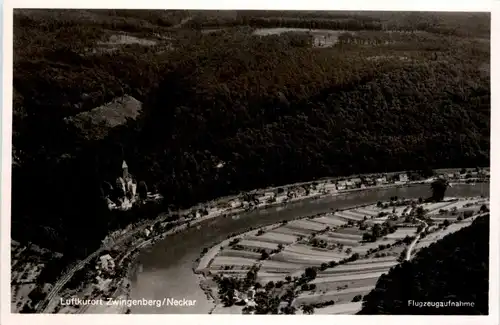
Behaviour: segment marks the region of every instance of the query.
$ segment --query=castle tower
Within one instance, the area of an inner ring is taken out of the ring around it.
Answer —
[[[124,160],[122,164],[122,168],[123,174],[122,176],[124,180],[128,178],[129,174],[128,173],[128,166],[125,160]]]

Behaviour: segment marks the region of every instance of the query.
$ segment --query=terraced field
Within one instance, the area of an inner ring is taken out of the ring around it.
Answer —
[[[254,282],[259,284],[267,296],[280,293],[278,297],[288,290],[293,290],[295,297],[289,304],[300,313],[301,307],[307,305],[315,306],[316,314],[347,314],[357,312],[361,306],[358,300],[373,289],[379,277],[397,264],[400,257],[417,234],[417,228],[422,222],[407,222],[408,217],[416,218],[415,212],[420,205],[429,217],[437,223],[447,219],[453,222],[447,227],[437,225],[428,228],[435,230],[414,244],[412,254],[451,233],[471,224],[471,219],[457,220],[457,215],[466,210],[470,210],[477,214],[481,205],[487,203],[487,199],[474,198],[470,199],[451,200],[435,203],[413,204],[413,208],[409,204],[397,202],[366,206],[308,217],[252,231],[227,240],[221,245],[217,245],[206,254],[213,257],[204,269],[197,269],[209,275],[206,280],[214,293],[219,291],[218,282],[213,280],[212,276],[245,280],[251,270],[256,270]],[[374,230],[376,223],[380,229],[386,229],[385,233],[377,236],[375,240],[363,240],[365,234]],[[316,272],[313,277],[303,280],[304,275],[313,268]],[[455,211],[456,215],[443,214],[442,210]],[[280,289],[272,289],[276,283],[280,284]],[[219,305],[217,313],[225,313]]]

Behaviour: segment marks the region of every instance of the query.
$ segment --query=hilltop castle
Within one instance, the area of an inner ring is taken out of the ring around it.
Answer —
[[[139,198],[139,193],[137,193],[138,184],[134,177],[129,172],[129,167],[125,160],[123,160],[121,166],[122,171],[121,175],[116,178],[114,185],[104,181],[102,190],[103,196],[107,203],[110,210],[127,210],[133,207],[137,203],[143,202]],[[145,183],[141,182],[140,190],[142,194],[147,193],[147,188]],[[162,195],[156,194],[151,196],[153,200],[158,200],[162,199]]]
[[[105,181],[107,191],[104,194],[107,203],[110,210],[116,209],[127,210],[131,208],[136,201],[136,195],[137,183],[129,172],[129,167],[124,159],[121,166],[122,170],[121,176],[117,177],[115,181],[114,186]]]

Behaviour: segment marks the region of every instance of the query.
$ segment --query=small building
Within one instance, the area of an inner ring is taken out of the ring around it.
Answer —
[[[99,266],[102,270],[107,272],[111,272],[114,270],[115,266],[115,264],[113,258],[108,254],[101,256],[99,260]]]
[[[144,232],[143,232],[146,237],[149,237],[151,233],[152,232],[148,229],[144,229]]]
[[[350,181],[355,184],[358,185],[360,185],[362,182],[361,178],[352,178]]]
[[[258,198],[259,203],[266,203],[275,196],[273,192],[268,192],[264,193],[264,195]]]
[[[262,204],[266,202],[267,200],[266,196],[262,196],[258,198],[259,205],[260,204]]]
[[[356,188],[356,184],[354,182],[350,181],[346,181],[346,187],[347,189],[351,189]]]
[[[377,184],[376,183],[374,179],[370,177],[366,177],[365,179],[365,183],[369,186]]]
[[[337,190],[345,190],[347,186],[347,182],[345,181],[338,181],[337,184]]]
[[[299,196],[303,196],[306,195],[306,189],[303,187],[299,187],[295,189],[295,194]]]
[[[97,283],[94,284],[94,287],[101,291],[106,292],[109,288],[110,285],[112,281],[112,279],[107,279],[100,277],[102,276],[98,276],[96,277]]]
[[[241,201],[237,200],[232,200],[230,203],[231,207],[233,208],[237,208],[242,206],[242,205]]]
[[[337,189],[337,188],[336,184],[332,184],[330,183],[325,185],[325,190],[329,192],[333,192],[331,191],[335,192]]]
[[[378,177],[375,181],[377,185],[380,185],[387,184],[387,180],[385,176],[379,178]]]
[[[405,172],[404,174],[399,174],[399,181],[402,182],[407,182],[409,181],[408,176]]]

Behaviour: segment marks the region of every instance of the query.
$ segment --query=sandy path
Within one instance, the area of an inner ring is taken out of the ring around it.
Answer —
[[[259,260],[240,257],[216,256],[212,263],[211,262],[211,267],[222,266],[251,266],[255,264],[255,263]]]
[[[317,278],[310,282],[311,283],[317,284],[326,283],[332,283],[346,281],[351,281],[367,279],[373,278],[377,278],[386,272],[371,272],[373,273],[359,274],[350,275],[342,276],[334,276]]]
[[[320,231],[326,229],[328,226],[324,224],[309,220],[298,220],[287,223],[287,226],[293,228],[303,229],[307,230]]]
[[[321,301],[326,301],[331,300],[336,297],[342,296],[348,294],[357,294],[370,291],[374,288],[373,284],[372,286],[365,286],[361,287],[349,288],[342,290],[332,290],[322,293],[314,293],[312,294],[308,292],[304,292],[300,294],[295,300],[299,303],[315,303]]]
[[[250,240],[256,240],[268,242],[273,243],[290,244],[294,243],[297,239],[298,237],[296,236],[270,231],[262,235],[258,236],[252,236],[247,238]]]
[[[389,269],[399,263],[394,259],[393,261],[379,262],[375,262],[363,264],[346,264],[337,266],[333,268],[327,269],[319,274],[324,275],[333,274],[346,272],[357,271],[367,271],[371,272],[374,269]]]
[[[345,221],[339,219],[339,218],[331,216],[332,217],[325,216],[324,217],[316,218],[313,220],[316,222],[325,224],[332,227],[333,226],[339,226],[345,224]]]
[[[242,240],[237,244],[250,249],[261,249],[274,250],[278,248],[278,244],[264,241],[250,240],[244,239],[246,240]]]

